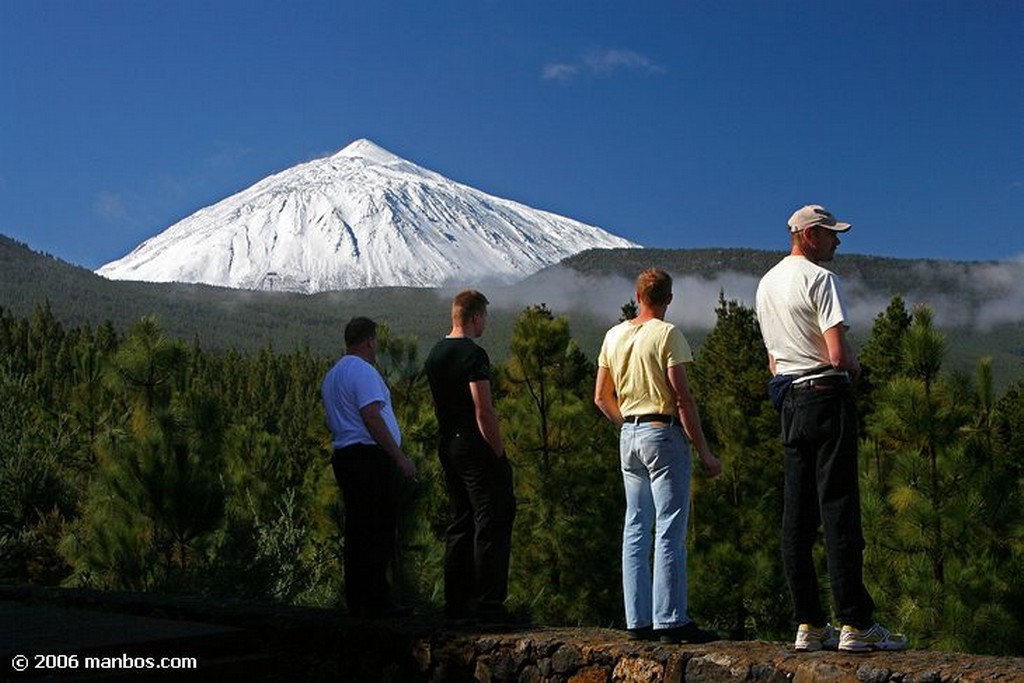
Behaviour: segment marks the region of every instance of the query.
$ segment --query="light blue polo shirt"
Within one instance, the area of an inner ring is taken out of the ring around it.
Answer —
[[[392,408],[390,392],[379,372],[369,363],[356,355],[345,355],[327,372],[322,387],[322,396],[329,428],[332,435],[332,447],[337,449],[356,444],[375,445],[376,441],[367,429],[360,413],[361,409],[375,402],[382,403],[381,414],[395,442],[401,445],[401,436],[397,420]]]

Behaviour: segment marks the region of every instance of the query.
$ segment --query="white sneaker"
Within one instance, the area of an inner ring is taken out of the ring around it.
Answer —
[[[860,630],[848,625],[843,625],[840,636],[838,650],[848,652],[865,652],[877,650],[889,651],[902,650],[908,648],[908,639],[902,634],[894,634],[877,622],[867,629]]]
[[[840,639],[839,634],[831,624],[827,623],[821,627],[816,627],[806,623],[799,626],[794,645],[794,649],[799,652],[813,652],[825,649],[836,649]]]

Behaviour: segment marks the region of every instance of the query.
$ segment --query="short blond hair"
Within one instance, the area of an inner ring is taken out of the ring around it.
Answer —
[[[639,274],[636,281],[636,291],[638,298],[641,302],[651,306],[668,305],[672,295],[672,278],[666,271],[660,268],[647,268]]]

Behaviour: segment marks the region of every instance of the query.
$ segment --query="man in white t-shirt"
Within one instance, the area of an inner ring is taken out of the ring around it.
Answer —
[[[415,478],[416,466],[401,448],[401,435],[391,402],[390,390],[375,367],[377,343],[376,323],[365,317],[352,318],[345,328],[346,354],[327,372],[322,385],[322,396],[333,447],[332,467],[345,503],[345,539],[344,556],[346,600],[351,615],[365,617],[398,616],[408,611],[393,603],[387,573],[388,565],[393,553],[396,524],[396,509],[392,484],[392,467],[397,468],[404,477]]]
[[[784,506],[782,530],[783,562],[798,628],[794,649],[808,652],[830,647],[852,652],[905,649],[907,638],[889,631],[873,620],[874,603],[863,584],[863,538],[860,513],[857,418],[851,380],[859,371],[859,362],[847,338],[848,318],[838,277],[819,264],[831,261],[840,242],[838,235],[850,229],[850,224],[839,221],[820,205],[806,205],[794,213],[788,221],[792,252],[763,276],[756,294],[757,313],[773,378],[773,399],[780,408],[784,459]],[[821,604],[812,550],[820,527],[823,531],[830,586],[837,619],[842,623],[841,633],[835,630]]]

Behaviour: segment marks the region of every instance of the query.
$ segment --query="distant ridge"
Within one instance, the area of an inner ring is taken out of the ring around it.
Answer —
[[[96,270],[108,279],[200,283],[242,289],[302,292],[306,293],[383,286],[435,287],[446,283],[514,282],[583,249],[640,246],[596,227],[487,194],[405,160],[363,138],[331,156],[301,164],[268,177],[249,188],[197,212],[142,243],[129,254]]]
[[[429,343],[447,332],[451,289],[415,288],[368,288],[308,295],[277,292],[253,292],[205,285],[109,281],[83,268],[32,251],[29,247],[0,234],[0,313],[26,317],[48,301],[57,320],[66,325],[98,325],[108,320],[123,332],[144,315],[153,315],[169,337],[199,341],[206,349],[253,351],[271,347],[279,351],[307,348],[330,357],[342,352],[342,328],[353,315],[369,315],[389,325],[393,334]],[[572,333],[586,354],[595,357],[604,329],[618,317],[620,306],[629,300],[631,283],[642,266],[661,265],[677,276],[678,311],[703,310],[703,322],[686,322],[685,330],[698,352],[703,333],[713,325],[714,300],[731,272],[752,286],[765,263],[775,263],[782,253],[739,249],[670,250],[625,249],[585,251],[513,285],[484,288],[494,305],[488,333],[481,341],[496,361],[504,360],[516,314],[526,306],[547,302],[556,314],[569,316]],[[971,372],[979,356],[992,355],[997,380],[1001,385],[1024,375],[1024,265],[1019,262],[960,262],[914,260],[845,255],[833,265],[843,275],[854,303],[863,309],[862,322],[855,331],[861,341],[870,331],[870,322],[896,293],[905,295],[908,305],[925,302],[938,312],[937,324],[948,332],[949,367]],[[1002,314],[986,325],[978,324],[979,317],[1002,306]],[[702,301],[693,299],[697,286],[686,278],[707,283]],[[577,296],[590,306],[558,303]],[[961,312],[961,317],[950,316],[948,308]]]
[[[911,292],[956,293],[983,298],[998,297],[1014,290],[1024,279],[1024,262],[1018,260],[996,261],[959,261],[928,259],[906,259],[854,254],[838,254],[828,267],[844,278],[857,279],[860,285],[872,291],[890,295]],[[642,250],[629,249],[585,250],[564,259],[557,266],[588,275],[613,275],[632,278],[643,268],[657,266],[677,275],[688,275],[713,278],[725,272],[739,273],[760,277],[788,252],[735,248],[666,249],[646,248]]]
[[[752,272],[763,274],[762,268],[771,267],[789,250],[768,250],[737,247],[724,247],[682,248],[676,249],[647,247],[642,250],[617,248],[601,250],[583,250],[562,260],[563,265],[581,269],[602,267],[627,271],[642,263],[649,261],[665,262],[677,270],[694,270],[695,265],[707,273],[716,272],[723,269],[734,270],[753,269]],[[857,262],[877,264],[886,263],[905,267],[909,264],[945,264],[966,270],[983,265],[1024,265],[1020,259],[969,261],[921,258],[903,258],[865,254],[838,253],[831,264]]]

